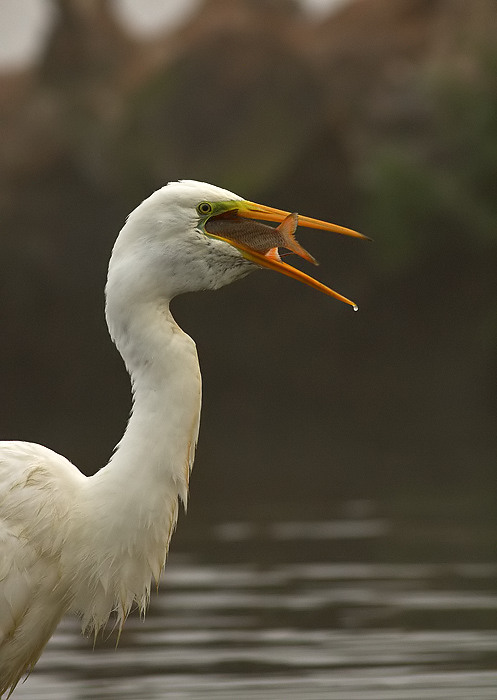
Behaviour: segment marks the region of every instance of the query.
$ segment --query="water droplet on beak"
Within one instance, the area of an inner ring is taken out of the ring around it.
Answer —
[[[358,311],[358,307],[355,303],[353,306],[353,311],[356,312]]]

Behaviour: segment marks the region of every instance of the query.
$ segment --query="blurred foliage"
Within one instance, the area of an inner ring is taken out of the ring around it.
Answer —
[[[260,190],[283,177],[297,157],[305,151],[321,110],[318,91],[311,73],[297,57],[267,37],[259,37],[258,52],[252,50],[253,38],[221,33],[204,41],[139,87],[131,97],[124,122],[116,139],[115,159],[121,164],[121,176],[128,191],[137,188],[147,191],[162,184],[166,180],[187,177],[225,184],[235,191]],[[312,103],[318,108],[309,114],[308,103]],[[292,82],[285,79],[290,70]]]
[[[497,53],[482,55],[481,73],[468,79],[458,74],[435,75],[424,81],[419,97],[424,107],[424,123],[392,137],[387,137],[375,145],[370,155],[365,175],[367,200],[364,216],[373,229],[382,231],[380,264],[391,271],[399,273],[447,246],[457,246],[462,252],[470,254],[476,248],[483,254],[497,255]]]

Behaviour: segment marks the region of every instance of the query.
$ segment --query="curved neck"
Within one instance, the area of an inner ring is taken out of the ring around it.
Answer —
[[[133,394],[133,406],[128,426],[109,463],[101,472],[101,478],[127,480],[128,488],[132,485],[133,490],[151,488],[142,495],[148,501],[152,492],[163,486],[176,499],[178,495],[186,502],[189,475],[198,433],[201,397],[201,378],[195,343],[176,323],[167,305],[159,306],[152,304],[142,306],[127,324],[125,331],[114,335],[116,344],[123,357],[131,378]]]
[[[104,624],[112,610],[117,608],[119,623],[123,622],[134,600],[144,612],[148,601],[151,578],[157,581],[164,565],[171,535],[175,526],[178,512],[178,496],[186,504],[190,471],[192,466],[199,425],[201,396],[201,379],[195,344],[176,324],[167,305],[143,304],[120,315],[112,314],[113,318],[126,320],[108,325],[130,373],[133,391],[133,408],[127,428],[109,463],[86,482],[87,494],[85,523],[91,523],[91,533],[81,544],[88,549],[82,555],[83,560],[93,560],[91,570],[99,574],[89,582],[82,574],[80,591],[74,603],[75,609],[84,610],[83,626],[97,629]]]

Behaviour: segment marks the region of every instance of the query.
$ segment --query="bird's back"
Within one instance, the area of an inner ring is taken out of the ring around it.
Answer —
[[[0,696],[14,686],[34,665],[70,602],[70,586],[62,560],[64,544],[70,535],[70,525],[80,485],[86,478],[66,459],[46,448],[32,443],[0,441],[0,587]]]

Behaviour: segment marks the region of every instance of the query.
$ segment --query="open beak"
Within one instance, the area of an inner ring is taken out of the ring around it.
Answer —
[[[263,220],[267,221],[280,222],[289,216],[290,212],[277,209],[263,205],[248,201],[242,201],[238,210],[238,215],[247,218]],[[341,226],[305,216],[297,215],[298,219],[298,224],[310,228],[320,229],[367,240],[371,239],[356,231]]]
[[[239,248],[246,257],[258,265],[272,269],[304,283],[353,307],[354,311],[358,309],[355,303],[311,277],[281,260],[276,246],[264,252],[260,251],[238,241],[230,241]],[[369,240],[366,236],[347,228],[323,221],[300,215],[293,215],[288,212],[247,201],[242,201],[237,208],[238,217],[276,222],[286,222],[289,217],[293,216],[296,224],[312,228],[339,233],[353,237]],[[282,246],[287,247],[301,257],[317,264],[315,260],[291,236],[296,245]]]

